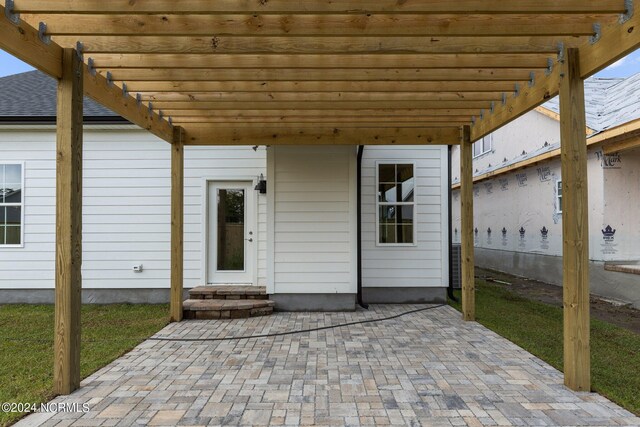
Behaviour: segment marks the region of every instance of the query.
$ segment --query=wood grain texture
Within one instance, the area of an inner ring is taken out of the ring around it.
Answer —
[[[285,82],[279,81],[235,82],[134,82],[127,84],[131,91],[140,92],[186,92],[187,94],[213,92],[355,92],[461,92],[460,98],[464,98],[464,92],[494,92],[512,91],[514,87],[514,82],[489,81],[480,83],[475,81],[402,81],[398,82],[392,81],[313,81]]]
[[[240,102],[292,102],[310,101],[314,102],[369,101],[440,101],[449,102],[453,101],[462,102],[471,102],[499,100],[501,96],[501,92],[454,92],[444,91],[422,92],[409,91],[405,92],[376,91],[350,92],[300,92],[296,91],[282,92],[162,92],[141,92],[140,94],[143,101],[184,101],[208,102],[217,101],[222,103],[227,101]]]
[[[406,13],[411,12],[432,14],[441,13],[559,13],[577,14],[582,13],[624,13],[624,6],[619,0],[530,0],[506,1],[492,0],[460,0],[453,2],[449,0],[413,0],[400,2],[396,0],[343,0],[339,1],[329,0],[271,0],[267,1],[259,0],[182,0],[178,2],[171,0],[137,1],[124,0],[16,0],[16,10],[23,13],[66,13],[72,10],[76,13],[109,14],[118,14],[141,13],[160,14],[259,13]]]
[[[462,316],[465,321],[475,321],[475,282],[474,271],[475,267],[474,252],[474,234],[473,227],[474,221],[473,214],[473,172],[472,155],[473,149],[470,134],[471,131],[469,126],[463,126],[463,136],[460,145],[460,164],[461,188],[460,192],[461,208],[461,247],[462,269]]]
[[[56,394],[69,394],[80,386],[80,320],[82,279],[81,274],[82,252],[82,149],[83,127],[83,92],[82,65],[74,49],[62,49],[62,76],[58,81],[57,100],[56,187],[55,321],[54,352],[54,390]]]
[[[422,68],[426,69],[455,68],[501,68],[535,70],[543,70],[547,68],[549,55],[528,53],[474,54],[361,54],[357,55],[347,54],[238,54],[148,54],[105,53],[92,55],[97,69],[115,70],[123,68],[156,68],[207,69],[211,70],[224,69],[260,68],[265,69],[360,69],[364,68],[375,69]]]
[[[0,6],[0,48],[45,73],[59,79],[62,75],[61,58],[62,54],[62,50],[59,45],[55,44],[47,46],[40,42],[38,35],[38,31],[26,23],[21,21],[19,25],[15,25],[5,18],[5,10],[4,6]]]
[[[370,13],[352,14],[237,14],[183,15],[154,14],[102,15],[74,14],[72,7],[67,14],[23,14],[22,18],[34,25],[41,21],[46,22],[48,35],[86,35],[211,36],[214,28],[214,35],[275,36],[426,36],[434,37],[451,36],[477,37],[482,36],[569,36],[593,34],[593,22],[610,23],[617,22],[618,16],[611,14],[562,15],[554,14],[406,14],[374,14]]]
[[[213,33],[202,36],[177,36],[173,37],[155,36],[82,35],[85,52],[89,55],[100,53],[166,53],[181,54],[196,53],[257,54],[316,53],[382,54],[397,53],[402,54],[417,53],[547,53],[553,57],[557,52],[558,36],[471,37],[467,36],[455,37],[411,36],[369,36],[365,37],[339,36],[245,36],[223,35]],[[54,40],[62,46],[73,45],[77,40],[77,36],[54,36]],[[588,36],[562,38],[569,47],[575,47]]]
[[[185,145],[334,145],[358,145],[362,144],[371,145],[378,145],[383,144],[394,145],[455,144],[459,142],[459,128],[454,126],[442,128],[417,128],[413,127],[403,128],[391,128],[382,124],[378,127],[350,127],[346,128],[313,126],[314,127],[284,127],[280,125],[234,126],[224,126],[213,124],[193,124],[185,126]]]
[[[560,100],[561,146],[561,164],[563,199],[562,227],[563,231],[563,302],[564,324],[564,371],[565,385],[573,390],[580,391],[590,391],[590,332],[589,271],[589,244],[587,158],[587,144],[584,130],[586,126],[584,90],[584,85],[580,71],[579,49],[566,49],[565,61],[561,65]]]
[[[474,81],[524,81],[529,79],[530,70],[514,68],[502,68],[498,69],[486,68],[440,68],[436,69],[406,68],[373,69],[363,68],[341,69],[272,69],[258,68],[205,70],[184,68],[159,69],[131,68],[112,69],[113,80],[130,82],[139,81],[147,82],[158,81],[164,82],[193,81],[321,81]],[[175,66],[180,67],[180,63]]]
[[[171,253],[170,306],[170,321],[175,322],[181,321],[183,317],[183,293],[184,227],[184,130],[180,127],[175,127],[171,150]]]
[[[580,55],[580,70],[582,78],[587,78],[614,62],[640,47],[640,13],[635,12],[628,21],[622,24],[618,22],[602,25],[601,36],[597,43],[584,42],[579,45]],[[520,96],[509,99],[506,105],[497,105],[494,113],[477,122],[472,128],[472,139],[477,140],[512,121],[558,94],[559,82],[559,64],[554,64],[554,70],[547,76],[544,72],[536,71],[535,76],[535,85],[531,88],[524,86]]]

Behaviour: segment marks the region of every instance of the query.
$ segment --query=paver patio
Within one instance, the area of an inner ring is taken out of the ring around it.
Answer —
[[[80,389],[69,396],[56,398],[54,402],[89,403],[90,411],[85,413],[33,414],[17,425],[175,425],[423,425],[428,426],[479,425],[640,425],[640,419],[598,394],[573,392],[564,387],[561,372],[477,323],[461,321],[459,313],[450,307],[443,306],[384,321],[274,337],[219,341],[169,341],[147,340],[132,351],[84,380]],[[417,305],[377,305],[368,310],[348,313],[278,313],[268,317],[235,320],[187,321],[166,326],[156,337],[186,339],[219,338],[281,332],[391,316],[407,311],[426,307]]]

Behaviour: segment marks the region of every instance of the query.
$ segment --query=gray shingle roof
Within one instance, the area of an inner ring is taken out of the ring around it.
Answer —
[[[590,78],[585,81],[585,104],[587,126],[599,132],[640,118],[640,73],[626,78]],[[559,113],[559,99],[556,97],[542,106]]]
[[[56,116],[56,96],[57,84],[56,80],[39,71],[31,71],[0,78],[0,117],[9,119],[14,118],[18,121],[22,118],[50,118]],[[119,116],[89,98],[84,97],[84,117],[90,117],[119,119]]]

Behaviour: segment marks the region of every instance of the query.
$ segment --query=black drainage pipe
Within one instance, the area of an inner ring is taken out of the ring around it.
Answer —
[[[458,301],[453,292],[453,270],[452,257],[453,247],[452,224],[452,180],[451,176],[452,172],[452,146],[448,145],[448,157],[447,180],[448,184],[447,188],[448,194],[448,261],[449,281],[447,290],[448,298],[457,303]]]
[[[363,309],[368,309],[369,306],[363,302],[362,295],[362,233],[361,229],[362,223],[362,211],[361,207],[362,189],[362,161],[364,146],[359,144],[357,154],[357,232],[357,302]]]

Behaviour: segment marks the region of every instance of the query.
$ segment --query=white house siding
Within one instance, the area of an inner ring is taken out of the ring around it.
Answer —
[[[447,182],[447,148],[438,146],[367,146],[363,152],[362,169],[362,265],[363,287],[442,287],[448,285]],[[416,179],[415,195],[417,202],[417,241],[415,246],[384,246],[376,245],[376,161],[395,162],[414,162]]]
[[[146,132],[135,130],[84,130],[83,197],[83,288],[169,288],[170,258],[170,146]],[[19,131],[4,130],[0,132],[0,159],[10,161],[23,161],[25,165],[24,207],[25,211],[24,248],[0,248],[0,289],[49,289],[54,287],[55,223],[55,130]],[[257,176],[261,173],[266,174],[264,148],[255,152],[249,147],[188,147],[185,151],[185,287],[201,284],[202,208],[203,178],[210,176]],[[259,196],[259,282],[265,283],[265,196]],[[143,273],[133,273],[134,264],[143,264]]]
[[[270,180],[268,190],[272,202],[269,207],[268,228],[272,225],[269,240],[270,271],[267,291],[272,294],[356,294],[355,228],[356,152],[354,146],[274,146],[268,149],[268,164]]]

